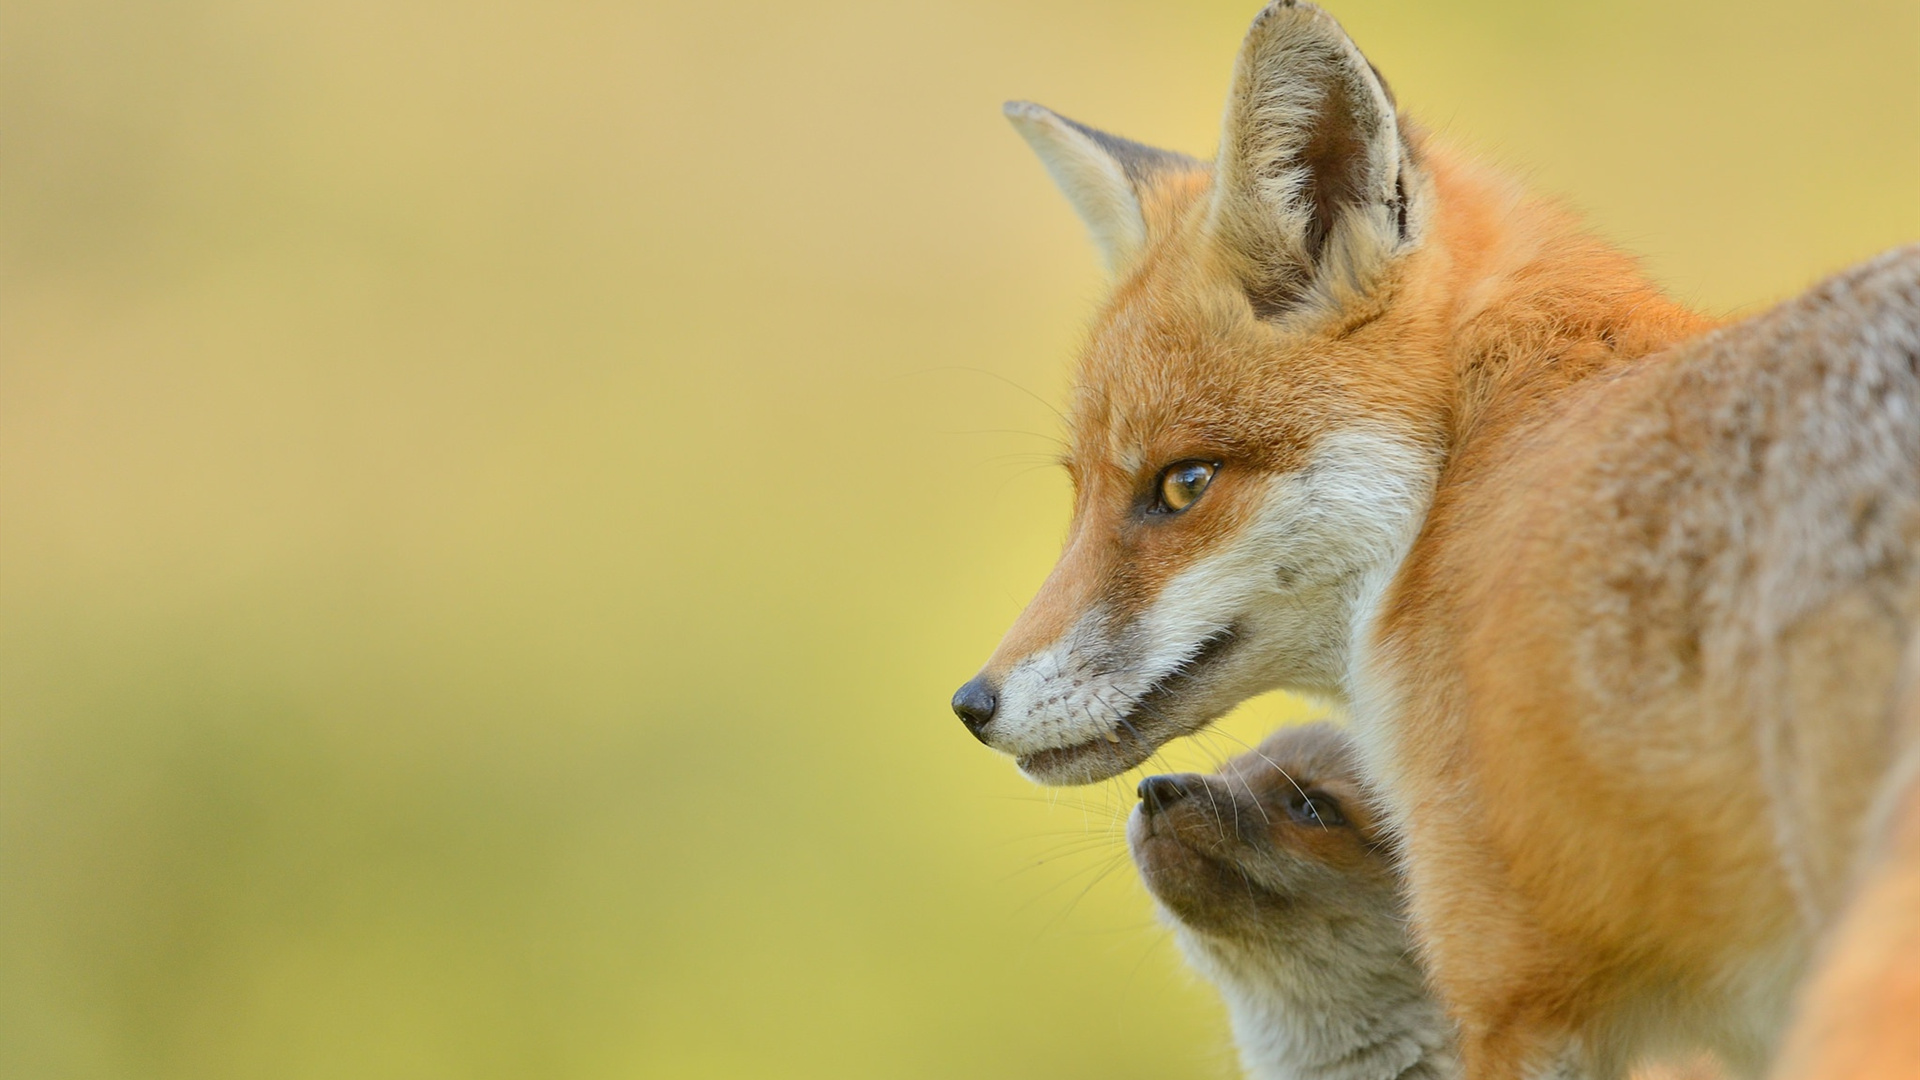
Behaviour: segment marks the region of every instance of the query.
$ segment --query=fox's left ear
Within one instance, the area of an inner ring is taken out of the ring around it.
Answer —
[[[1207,165],[1184,155],[1151,147],[1099,131],[1029,102],[1015,101],[1005,104],[1004,113],[1037,154],[1088,229],[1111,272],[1118,276],[1146,246],[1149,234],[1149,197],[1156,182],[1174,174],[1206,173]]]
[[[1380,269],[1417,239],[1420,186],[1416,163],[1402,133],[1391,93],[1368,61],[1331,16],[1303,0],[1275,0],[1256,17],[1237,60],[1218,159],[1211,225],[1221,248],[1234,260],[1256,314],[1269,318],[1296,308],[1315,293],[1335,302],[1370,289]]]

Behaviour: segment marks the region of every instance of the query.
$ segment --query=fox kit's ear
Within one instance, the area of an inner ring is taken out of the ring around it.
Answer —
[[[1018,132],[1027,140],[1088,228],[1110,271],[1118,275],[1146,245],[1149,233],[1145,201],[1157,177],[1178,172],[1205,171],[1206,165],[1182,154],[1157,149],[1087,127],[1031,102],[1007,102],[1003,110]]]
[[[1332,17],[1309,3],[1275,0],[1255,18],[1236,64],[1218,160],[1211,222],[1222,248],[1235,262],[1256,313],[1265,318],[1282,314],[1316,291],[1337,302],[1344,293],[1365,293],[1378,269],[1414,238],[1409,195],[1417,192],[1411,155],[1401,133],[1392,96],[1377,73]]]

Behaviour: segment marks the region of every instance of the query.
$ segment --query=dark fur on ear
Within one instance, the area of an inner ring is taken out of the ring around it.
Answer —
[[[1222,247],[1234,258],[1257,316],[1272,319],[1302,305],[1313,292],[1365,291],[1388,259],[1413,239],[1408,206],[1415,166],[1401,133],[1392,95],[1373,68],[1332,17],[1308,3],[1275,2],[1257,16],[1237,61],[1218,162],[1212,222]]]
[[[1204,168],[1202,164],[1187,155],[1154,147],[1104,132],[1056,113],[1055,117],[1094,142],[1118,163],[1137,192],[1153,182],[1154,178],[1163,173]],[[1041,108],[1030,103],[1010,103],[1008,109],[1018,106]]]
[[[1207,165],[1185,155],[1148,146],[1094,129],[1029,102],[1008,102],[1004,113],[1037,153],[1090,232],[1111,270],[1118,275],[1145,246],[1148,236],[1147,216],[1143,208],[1146,194],[1158,179],[1172,173],[1205,172]]]

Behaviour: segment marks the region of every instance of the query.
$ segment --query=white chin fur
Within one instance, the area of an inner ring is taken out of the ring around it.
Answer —
[[[1344,697],[1349,648],[1358,608],[1370,605],[1403,556],[1426,511],[1432,485],[1432,457],[1404,438],[1377,427],[1357,427],[1323,438],[1307,467],[1269,480],[1258,512],[1235,538],[1169,580],[1145,614],[1118,627],[1098,608],[1090,609],[1060,640],[1015,664],[1000,687],[997,715],[987,732],[992,747],[1022,759],[1023,772],[1043,783],[1083,783],[1121,773],[1170,739],[1196,730],[1248,696],[1281,687],[1333,697]],[[1169,700],[1160,700],[1151,717],[1133,714],[1137,701],[1190,660],[1206,640],[1231,628],[1236,635],[1231,654]],[[1084,746],[1079,754],[1044,754]]]

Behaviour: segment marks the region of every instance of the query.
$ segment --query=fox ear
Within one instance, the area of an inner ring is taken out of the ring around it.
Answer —
[[[1205,171],[1206,165],[1184,155],[1147,146],[1093,129],[1030,102],[1014,101],[1003,106],[1007,117],[1038,155],[1056,183],[1086,225],[1111,272],[1119,274],[1146,245],[1149,233],[1144,197],[1157,177],[1176,172]]]
[[[1224,249],[1234,257],[1256,314],[1269,318],[1295,307],[1315,292],[1334,298],[1347,291],[1364,293],[1387,260],[1411,241],[1408,194],[1416,190],[1413,158],[1400,130],[1391,92],[1333,18],[1310,3],[1274,0],[1255,19],[1236,63],[1218,160],[1211,223]]]

